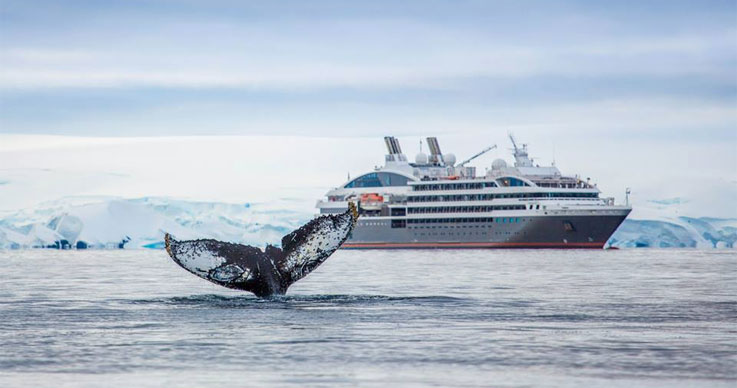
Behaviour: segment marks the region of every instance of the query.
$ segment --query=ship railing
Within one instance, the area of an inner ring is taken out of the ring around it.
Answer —
[[[580,197],[568,198],[552,197],[554,198],[546,197],[539,198],[519,198],[519,201],[524,202],[535,202],[548,201],[552,201],[559,202],[557,201],[576,202],[578,203],[585,202],[581,205],[589,205],[593,202],[601,203],[604,200],[601,198],[588,198]]]

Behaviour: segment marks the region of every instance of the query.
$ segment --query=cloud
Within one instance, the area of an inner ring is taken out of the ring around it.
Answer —
[[[0,71],[0,89],[70,88],[132,88],[153,87],[176,88],[242,88],[275,89],[346,87],[375,88],[392,88],[426,86],[441,88],[453,80],[480,77],[517,78],[547,76],[607,77],[628,75],[679,76],[698,74],[727,81],[735,62],[734,30],[723,31],[719,34],[613,39],[567,45],[513,45],[487,40],[477,34],[445,31],[442,27],[425,26],[414,28],[422,33],[406,38],[389,47],[378,45],[369,27],[354,32],[357,42],[349,42],[326,33],[339,28],[326,28],[325,34],[300,39],[271,31],[253,33],[260,38],[248,45],[230,38],[215,50],[209,49],[199,52],[198,48],[206,46],[206,42],[195,42],[175,39],[159,51],[154,47],[122,47],[118,49],[61,49],[5,47],[0,50],[3,65]],[[304,48],[317,44],[331,43],[329,51],[318,47],[313,52]],[[426,48],[428,39],[437,43],[430,49]],[[355,53],[354,45],[360,46],[365,53]],[[255,40],[245,33],[244,40]],[[389,24],[396,30],[399,25]]]
[[[0,83],[0,132],[74,135],[291,134],[359,136],[382,129],[405,135],[452,130],[468,134],[491,128],[546,128],[564,133],[625,133],[653,139],[670,131],[691,139],[698,130],[721,142],[737,125],[733,106],[737,100],[737,33],[733,21],[735,6],[732,2],[626,2],[609,4],[574,1],[552,2],[375,2],[336,7],[334,2],[293,2],[274,4],[221,1],[207,2],[96,3],[68,1],[64,3],[46,2],[43,7],[11,1],[0,14]]]
[[[718,214],[733,197],[737,114],[737,34],[734,2],[642,1],[598,2],[376,1],[345,4],[332,1],[243,2],[239,1],[40,2],[6,1],[0,11],[0,130],[0,137],[0,181],[13,181],[1,190],[3,207],[67,194],[180,195],[217,200],[242,199],[244,194],[271,197],[276,187],[296,187],[295,196],[314,199],[345,178],[345,172],[359,173],[382,161],[381,135],[399,135],[410,157],[420,136],[439,136],[445,147],[460,156],[477,153],[479,144],[505,144],[504,134],[511,129],[532,146],[533,154],[549,161],[554,147],[559,165],[569,172],[600,178],[604,193],[621,195],[624,187],[633,187],[633,199],[680,197],[709,199],[689,202],[698,214]],[[181,135],[280,135],[284,137],[185,138]],[[190,176],[203,178],[190,185]]]

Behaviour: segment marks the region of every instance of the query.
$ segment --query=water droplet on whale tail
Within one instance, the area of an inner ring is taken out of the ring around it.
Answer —
[[[263,250],[252,246],[225,242],[209,239],[178,241],[167,232],[164,237],[166,251],[173,261],[192,274],[224,287],[249,291],[260,297],[285,293],[288,287],[314,270],[339,248],[352,232],[359,215],[355,204],[349,203],[348,209],[344,213],[319,216],[282,238],[282,249],[269,245]]]

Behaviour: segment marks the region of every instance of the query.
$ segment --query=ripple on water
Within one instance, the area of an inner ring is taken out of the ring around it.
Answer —
[[[259,298],[249,295],[230,296],[214,294],[203,294],[180,297],[141,299],[126,301],[132,304],[162,306],[172,306],[193,308],[231,308],[235,309],[244,308],[264,309],[273,308],[288,308],[294,306],[312,305],[317,306],[350,306],[363,305],[367,306],[376,305],[401,305],[405,304],[417,306],[422,305],[458,305],[472,302],[472,298],[460,298],[444,296],[400,296],[364,295],[283,295],[266,298]]]
[[[219,288],[182,271],[160,251],[72,252],[31,251],[0,255],[0,300],[0,386],[76,386],[85,378],[91,387],[112,383],[123,386],[217,386],[232,385],[269,386],[487,386],[492,382],[508,382],[512,386],[683,386],[732,385],[737,377],[735,331],[737,317],[737,255],[688,250],[542,251],[339,251],[326,265],[293,287],[287,295],[264,299]]]

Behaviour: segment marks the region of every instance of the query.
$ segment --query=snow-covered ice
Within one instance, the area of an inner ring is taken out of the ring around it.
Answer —
[[[277,244],[283,236],[310,219],[314,215],[298,210],[289,210],[289,204],[279,203],[266,204],[201,202],[179,200],[157,197],[129,199],[102,197],[83,198],[75,197],[46,203],[31,210],[20,211],[0,218],[0,248],[27,248],[53,245],[56,241],[65,240],[74,247],[79,241],[92,248],[118,248],[121,243],[126,248],[163,248],[163,233],[168,232],[180,239],[212,238],[217,240],[249,244],[259,246],[266,242]]]

